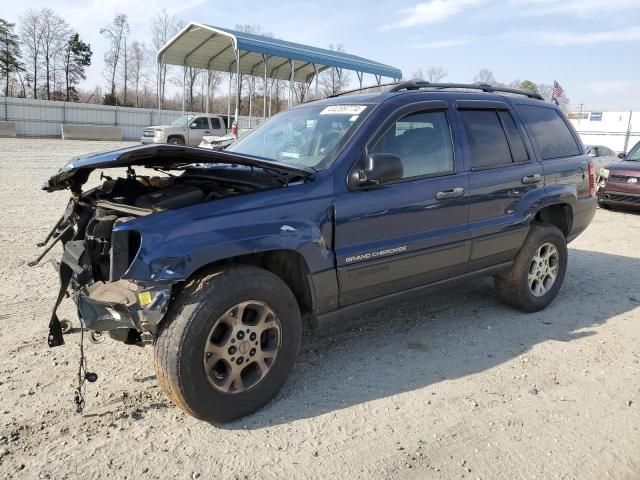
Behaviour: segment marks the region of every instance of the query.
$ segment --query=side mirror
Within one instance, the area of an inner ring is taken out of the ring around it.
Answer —
[[[626,155],[624,152],[619,152],[621,153],[618,153],[617,157],[618,155],[618,158],[625,160],[624,159]]]
[[[354,184],[361,187],[377,185],[403,178],[404,172],[402,160],[399,156],[393,154],[383,153],[378,153],[374,154],[370,154],[367,159],[365,168],[356,170],[353,175],[353,180]]]
[[[190,128],[192,129],[196,129],[197,128],[197,124],[198,123],[194,122],[190,124]]]

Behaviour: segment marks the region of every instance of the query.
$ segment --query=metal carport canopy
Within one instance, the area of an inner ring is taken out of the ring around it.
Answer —
[[[249,75],[262,76],[265,63],[267,77],[308,83],[314,75],[321,71],[332,67],[375,75],[376,78],[385,77],[396,79],[402,79],[402,72],[397,68],[350,54],[300,44],[273,38],[191,22],[158,51],[157,57],[158,63],[177,65]],[[239,57],[239,66],[235,61]]]

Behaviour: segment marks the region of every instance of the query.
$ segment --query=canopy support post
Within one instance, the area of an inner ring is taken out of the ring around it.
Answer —
[[[250,90],[249,95],[249,126],[250,130],[252,128],[253,118],[253,96],[255,84],[255,76],[252,75],[250,81],[249,86]]]
[[[239,127],[239,106],[241,91],[240,66],[240,51],[236,46],[235,50],[236,58],[236,91],[235,110],[235,114],[234,121],[237,127]]]
[[[205,108],[205,113],[209,115],[209,104],[210,88],[211,72],[208,68],[207,71],[207,75],[206,98],[205,103],[206,101]]]
[[[263,96],[263,120],[266,119],[267,97],[267,67],[268,57],[264,54],[262,54],[263,61],[264,65],[264,73]]]
[[[186,90],[186,74],[187,68],[185,64],[183,67],[183,78],[182,105],[182,113],[184,116],[185,112]]]
[[[272,98],[273,84],[274,80],[272,79],[269,86],[269,97],[268,112],[268,116],[271,117],[272,115]]]
[[[228,94],[227,109],[227,128],[229,129],[230,124],[231,108],[231,98],[232,78],[232,74],[230,69],[229,74]]]
[[[313,65],[314,69],[315,81],[315,92],[314,96],[317,100],[318,96],[318,80],[319,74],[318,69],[315,63]]]
[[[158,114],[157,123],[155,124],[160,124],[161,104],[161,81],[160,76],[162,71],[162,67],[163,57],[160,58],[162,59],[158,62],[157,77],[157,108]]]
[[[295,73],[295,60],[290,60],[291,70],[291,74],[289,82],[289,91],[288,108],[291,108],[293,104],[293,96],[294,94],[293,89]]]

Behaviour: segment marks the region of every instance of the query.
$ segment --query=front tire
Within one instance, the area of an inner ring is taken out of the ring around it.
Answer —
[[[173,145],[185,145],[185,142],[183,138],[178,136],[174,136],[169,138],[167,143]]]
[[[186,412],[200,419],[213,422],[226,422],[253,412],[268,402],[279,390],[285,382],[297,356],[302,334],[302,325],[299,308],[293,293],[279,277],[265,270],[250,266],[234,266],[218,270],[189,282],[174,300],[155,340],[155,367],[159,383],[171,399]]]
[[[534,312],[544,309],[556,296],[563,282],[566,271],[568,255],[566,240],[561,231],[556,226],[540,223],[534,223],[523,245],[518,253],[510,270],[496,277],[496,285],[499,297],[508,304],[526,312]]]

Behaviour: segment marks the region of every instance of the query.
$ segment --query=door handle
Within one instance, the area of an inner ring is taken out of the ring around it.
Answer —
[[[437,192],[436,197],[437,200],[443,200],[463,197],[464,193],[464,188],[460,187],[456,187],[451,189],[443,191]]]
[[[521,179],[521,183],[524,184],[532,184],[539,183],[543,177],[539,174],[533,174],[525,176]]]
[[[210,134],[212,132],[208,131],[203,132],[206,134]]]

